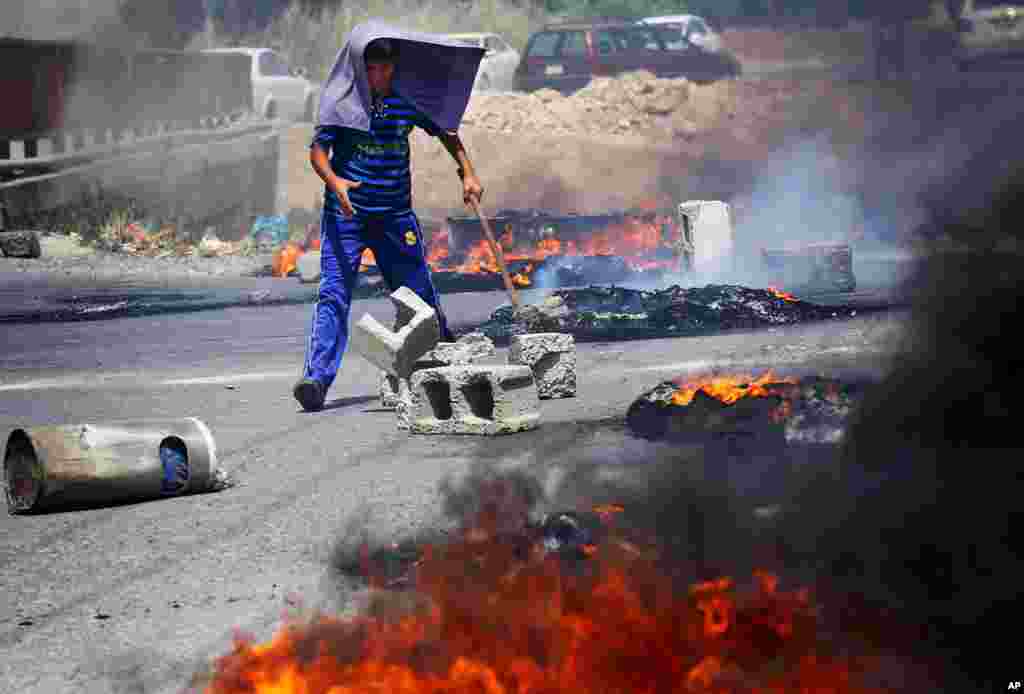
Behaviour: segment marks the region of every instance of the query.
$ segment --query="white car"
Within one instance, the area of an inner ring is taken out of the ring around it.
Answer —
[[[487,33],[461,33],[447,35],[448,38],[477,47],[484,48],[486,52],[480,66],[474,88],[478,90],[510,89],[514,88],[514,74],[520,60],[520,53],[497,34]]]
[[[253,107],[256,112],[269,119],[280,119],[294,121],[300,120],[311,121],[315,119],[320,86],[306,79],[304,69],[292,69],[280,54],[268,48],[236,48],[209,49],[203,52],[216,53],[226,53],[249,56],[251,63],[251,76],[253,92]]]
[[[644,18],[638,23],[665,26],[679,29],[684,39],[695,46],[709,53],[719,53],[722,49],[722,40],[720,35],[712,29],[708,22],[699,16],[691,15],[670,15]]]

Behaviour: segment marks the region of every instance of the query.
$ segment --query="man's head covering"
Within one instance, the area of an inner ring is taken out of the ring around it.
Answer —
[[[389,39],[377,39],[370,42],[367,46],[364,52],[364,61],[368,64],[377,61],[388,61],[393,62],[397,60],[398,54],[398,45],[396,41]]]
[[[392,43],[396,66],[393,85],[395,90],[442,130],[451,131],[457,130],[467,107],[484,49],[465,45],[435,34],[408,31],[377,21],[369,21],[355,26],[339,53],[321,94],[318,119],[318,126],[337,126],[369,131],[372,99],[365,69],[365,52],[370,43],[384,38]]]

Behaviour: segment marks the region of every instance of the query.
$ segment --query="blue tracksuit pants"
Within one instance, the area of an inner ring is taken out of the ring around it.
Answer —
[[[305,359],[304,377],[314,379],[329,388],[334,381],[347,345],[352,292],[356,284],[362,254],[367,247],[372,251],[385,282],[391,292],[403,286],[412,290],[437,311],[441,328],[441,339],[448,342],[451,338],[426,261],[422,234],[418,220],[413,212],[396,216],[374,218],[358,215],[348,218],[338,213],[324,210],[321,221],[321,277]]]

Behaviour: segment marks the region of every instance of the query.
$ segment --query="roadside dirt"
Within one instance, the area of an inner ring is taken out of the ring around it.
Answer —
[[[863,95],[825,81],[729,81],[701,87],[682,80],[657,79],[646,73],[635,73],[615,80],[601,79],[569,98],[551,91],[473,96],[461,133],[485,187],[485,209],[540,208],[552,211],[591,211],[626,208],[652,199],[667,202],[735,193],[753,178],[755,168],[788,140],[803,133],[829,130],[838,144],[853,146],[864,136]],[[414,201],[421,216],[438,218],[464,212],[454,165],[438,141],[417,132],[412,136]],[[308,209],[320,200],[322,186],[308,164],[309,124],[290,127],[284,142],[288,176],[286,181],[288,206]]]

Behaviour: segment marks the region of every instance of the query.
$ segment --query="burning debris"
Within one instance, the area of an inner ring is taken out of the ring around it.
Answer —
[[[677,272],[684,269],[679,249],[682,230],[672,213],[658,210],[642,210],[592,215],[553,215],[533,210],[506,211],[486,220],[495,231],[515,285],[523,288],[537,285],[578,286],[597,281],[623,281],[642,278],[658,278],[667,272]],[[473,217],[450,217],[446,224],[432,233],[427,251],[435,284],[441,292],[489,290],[501,288],[502,282],[497,260],[485,238],[481,220]]]
[[[762,263],[765,270],[773,274],[780,285],[786,287],[803,291],[826,291],[853,292],[857,285],[853,271],[852,252],[850,245],[845,243],[821,243],[797,247],[762,250]]]
[[[768,371],[758,376],[751,374],[719,374],[696,379],[680,379],[664,382],[644,393],[633,402],[627,413],[627,424],[634,433],[644,438],[684,441],[695,440],[749,438],[759,446],[793,444],[838,444],[842,442],[850,416],[864,395],[864,384],[817,376],[803,377],[776,374]]]
[[[801,300],[774,289],[755,289],[732,285],[709,285],[702,287],[684,288],[677,285],[663,290],[651,291],[614,287],[593,286],[581,289],[554,290],[541,304],[524,307],[517,313],[509,306],[498,308],[480,329],[492,339],[508,341],[513,335],[532,332],[562,332],[574,335],[577,340],[645,338],[659,336],[696,335],[738,329],[749,329],[856,316],[857,310],[850,307],[821,306]]]
[[[320,694],[363,691],[426,692],[808,692],[868,692],[857,680],[868,664],[855,656],[841,654],[839,640],[822,628],[822,613],[808,589],[783,590],[776,575],[759,569],[749,583],[740,584],[725,575],[692,583],[683,590],[661,563],[657,546],[637,540],[617,527],[622,507],[607,505],[584,512],[559,512],[511,533],[483,511],[475,524],[462,529],[448,542],[418,548],[418,553],[403,545],[392,546],[393,559],[409,568],[411,579],[403,584],[417,599],[402,600],[379,584],[369,610],[352,620],[328,617],[288,624],[265,645],[237,639],[233,653],[219,659],[203,690],[208,694]],[[363,565],[372,577],[376,567]]]

